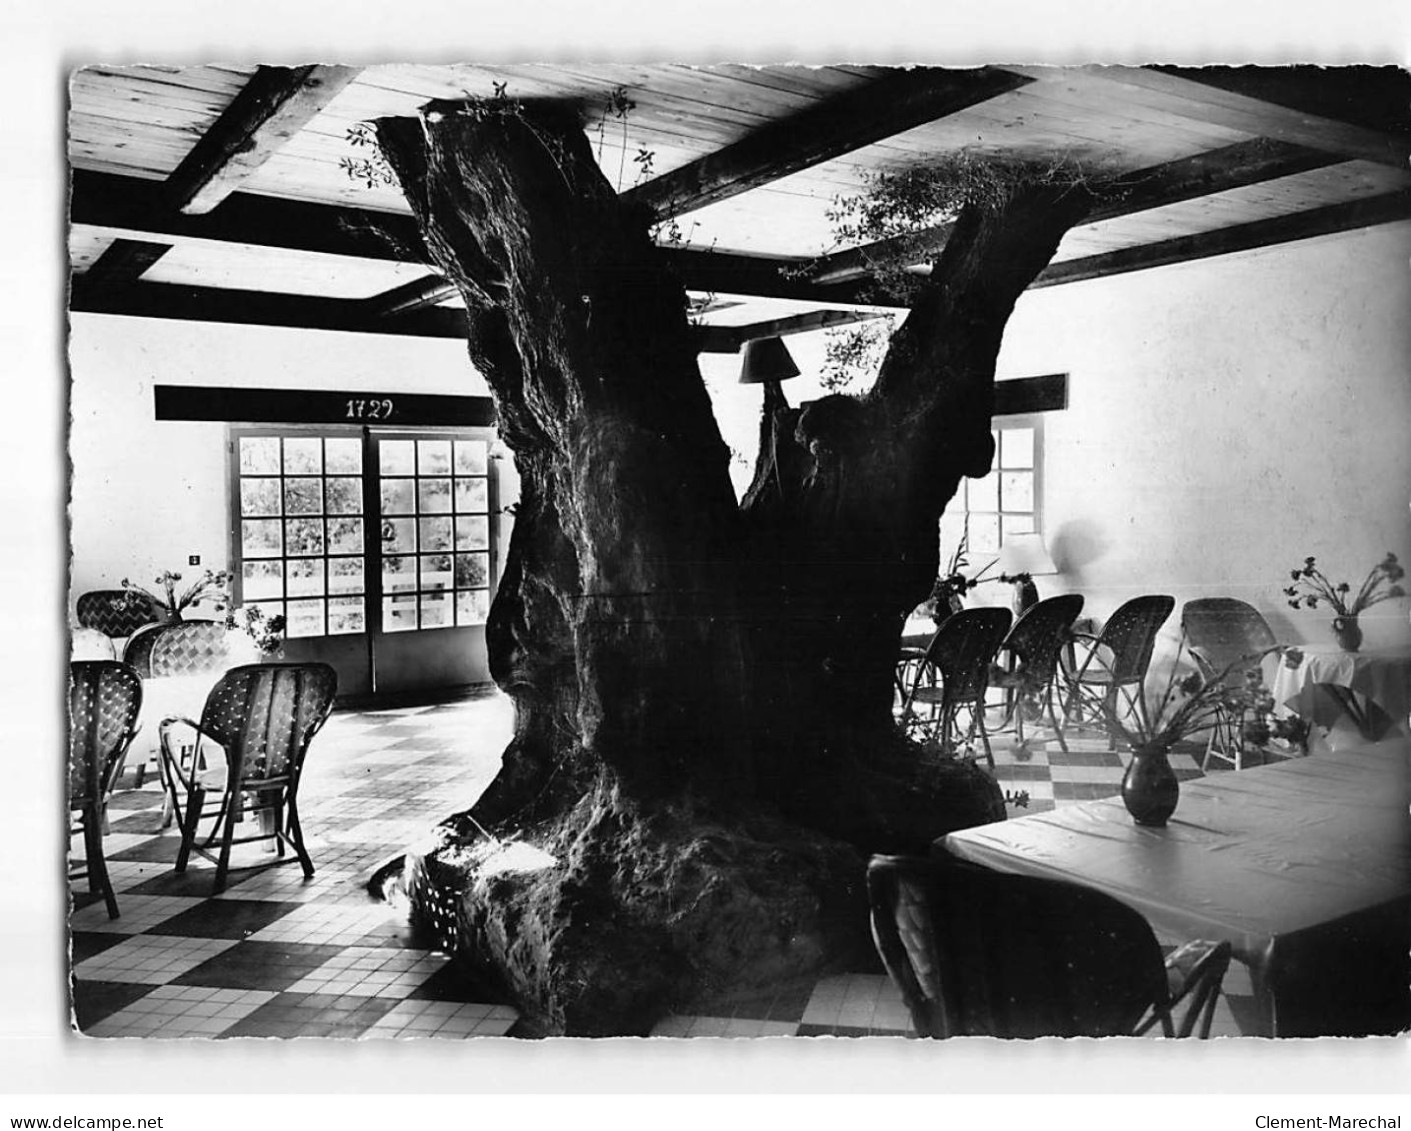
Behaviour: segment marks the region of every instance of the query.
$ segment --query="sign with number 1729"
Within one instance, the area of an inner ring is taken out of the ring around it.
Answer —
[[[346,419],[389,420],[394,413],[394,402],[391,398],[375,399],[349,398],[346,402]]]

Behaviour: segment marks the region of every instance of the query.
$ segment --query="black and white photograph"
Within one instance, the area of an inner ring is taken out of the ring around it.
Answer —
[[[826,1056],[918,1066],[1062,1048],[1188,1065],[1338,1047],[1404,1071],[1411,987],[1411,76],[1392,49],[1338,57],[1095,53],[724,50],[425,49],[142,50],[137,35],[119,53],[69,48],[55,72],[54,355],[60,529],[49,618],[53,727],[22,753],[64,781],[30,853],[63,858],[44,872],[60,1015],[41,1020],[77,1057],[346,1055],[444,1063],[598,1047],[626,1058]]]

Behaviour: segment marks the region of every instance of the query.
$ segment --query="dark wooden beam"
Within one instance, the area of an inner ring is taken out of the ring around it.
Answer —
[[[1111,198],[1094,211],[1084,223],[1094,223],[1317,169],[1340,162],[1338,156],[1265,138],[1257,138],[1130,173],[1110,183]],[[907,251],[935,254],[944,246],[952,225],[941,224],[910,237],[884,240],[827,256],[816,271],[807,273],[811,281],[828,284],[856,278],[869,273],[871,264]]]
[[[807,109],[765,125],[736,142],[625,192],[623,196],[667,218],[725,199],[1004,94],[1030,82],[1029,77],[992,68],[961,70],[921,67],[899,71],[860,88],[844,92]]]
[[[459,308],[429,307],[390,317],[372,314],[365,300],[333,299],[279,293],[135,282],[122,286],[87,285],[84,275],[75,277],[71,291],[70,310],[79,313],[365,333],[464,340],[468,333],[465,312]],[[727,340],[716,327],[693,327],[697,348],[714,352],[734,352],[739,348],[732,331]]]
[[[315,117],[362,69],[354,67],[316,65],[293,68],[261,66],[166,181],[168,206],[189,213],[198,214],[209,212]]]
[[[456,287],[439,274],[429,274],[426,276],[367,299],[369,313],[376,317],[393,317],[436,306],[456,294]]]
[[[876,310],[840,310],[830,309],[809,312],[740,326],[731,328],[737,336],[737,349],[748,341],[769,337],[783,337],[870,320],[884,316]]]
[[[409,263],[428,263],[418,228],[411,215],[287,200],[247,193],[233,193],[209,214],[187,215],[163,207],[160,184],[144,179],[75,169],[71,181],[70,218],[72,223],[119,229],[164,238],[190,238]]]
[[[1411,189],[1220,229],[1051,264],[1030,286],[1034,288],[1064,284],[1232,253],[1411,218]]]
[[[452,308],[430,308],[393,318],[371,316],[363,300],[335,299],[267,292],[137,282],[121,288],[85,286],[82,275],[74,280],[69,308],[75,312],[207,322],[463,339],[467,332],[464,311]]]
[[[118,238],[114,240],[81,276],[86,286],[112,286],[128,283],[140,278],[146,270],[172,248],[170,244]]]
[[[894,300],[873,296],[864,281],[823,286],[803,277],[801,273],[810,261],[755,256],[677,248],[663,248],[662,252],[688,290],[716,294],[775,298],[840,305],[872,305],[902,309]]]

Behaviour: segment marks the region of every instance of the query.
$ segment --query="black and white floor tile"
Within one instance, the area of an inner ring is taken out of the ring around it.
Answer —
[[[435,706],[336,713],[313,743],[301,789],[303,826],[318,873],[306,881],[297,865],[232,873],[226,892],[211,895],[212,867],[197,856],[184,875],[173,871],[178,833],[161,827],[161,795],[151,772],[141,788],[121,788],[112,802],[106,848],[122,916],[110,920],[100,898],[77,886],[70,923],[74,1026],[87,1038],[223,1039],[240,1037],[451,1038],[516,1035],[519,1017],[512,1007],[488,993],[382,903],[371,900],[363,886],[376,867],[419,838],[439,816],[469,804],[493,777],[512,724],[508,700],[491,693]],[[876,970],[780,985],[765,995],[724,1000],[691,1016],[666,1016],[653,1032],[660,1037],[905,1036],[912,1032],[905,1007],[891,981]],[[1001,736],[995,746],[996,775],[1006,792],[1028,796],[1011,814],[1039,812],[1117,792],[1125,759],[1102,742],[1070,740],[1067,753],[1041,735],[1020,750]],[[1216,1035],[1239,1035],[1253,1016],[1247,975],[1235,964],[1216,1015]],[[260,845],[237,849],[237,864],[265,863]],[[1186,778],[1200,775],[1192,760],[1178,771]]]

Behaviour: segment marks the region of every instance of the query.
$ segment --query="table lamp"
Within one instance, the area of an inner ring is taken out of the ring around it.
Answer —
[[[1001,572],[1000,579],[1012,582],[1014,586],[1013,609],[1016,619],[1038,601],[1037,589],[1033,581],[1035,575],[1055,575],[1058,571],[1038,532],[1008,535],[999,549],[998,564]]]
[[[765,410],[767,414],[777,407],[784,407],[786,403],[780,386],[780,382],[800,375],[800,371],[780,337],[772,336],[748,341],[744,347],[740,384],[765,384]]]

